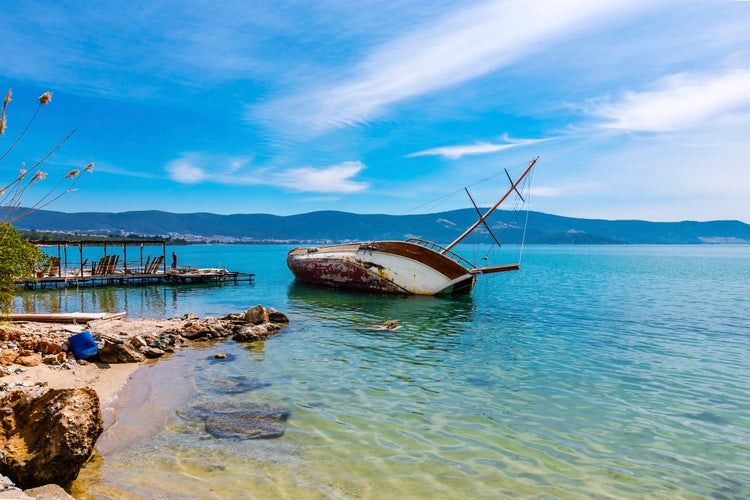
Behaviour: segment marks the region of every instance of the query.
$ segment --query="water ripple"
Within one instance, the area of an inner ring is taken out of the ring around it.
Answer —
[[[285,283],[268,294],[292,319],[288,328],[259,347],[225,343],[220,348],[234,356],[232,363],[201,363],[211,351],[195,355],[200,369],[166,375],[195,389],[194,399],[220,398],[235,404],[259,401],[292,409],[284,438],[263,443],[222,442],[176,418],[162,418],[163,429],[123,451],[105,457],[102,465],[88,471],[102,497],[132,488],[136,495],[201,498],[248,496],[258,498],[499,498],[750,498],[750,269],[750,251],[731,247],[538,247],[526,251],[523,271],[503,280],[502,287],[482,279],[471,298],[388,297],[338,292],[290,284],[286,270],[268,269],[270,283]],[[237,289],[211,303],[266,302],[258,285],[241,298]],[[398,330],[377,330],[377,323],[399,319]]]

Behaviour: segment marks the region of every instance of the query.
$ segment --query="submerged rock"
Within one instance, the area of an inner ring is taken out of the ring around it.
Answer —
[[[282,409],[270,409],[268,410],[256,410],[225,413],[218,413],[205,419],[205,430],[215,437],[222,438],[265,439],[269,439],[281,437],[285,431],[284,423],[290,414]]]
[[[217,377],[206,380],[216,391],[226,394],[239,394],[271,386],[270,382],[265,382],[258,379],[245,376],[236,376],[234,377]]]
[[[250,403],[241,405],[237,404],[224,404],[217,403],[198,406],[187,412],[180,414],[184,418],[190,420],[203,420],[206,431],[214,437],[221,438],[260,439],[268,439],[281,437],[285,431],[285,422],[291,414],[287,408],[277,407],[261,404]]]

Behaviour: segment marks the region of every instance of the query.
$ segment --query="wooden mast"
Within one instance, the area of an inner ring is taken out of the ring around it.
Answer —
[[[532,160],[524,171],[497,203],[493,206],[470,227],[460,236],[444,249],[441,253],[444,255],[459,243],[490,216],[505,200],[512,192],[517,190],[517,187],[524,178],[530,171],[538,160],[538,157]]]

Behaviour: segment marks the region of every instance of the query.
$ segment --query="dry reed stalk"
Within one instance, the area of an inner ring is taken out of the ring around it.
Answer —
[[[7,127],[6,114],[6,108],[9,102],[11,101],[12,89],[9,89],[6,94],[3,104],[2,109],[0,112],[0,135],[2,135]]]
[[[5,186],[0,187],[0,207],[11,210],[0,215],[0,226],[11,223],[33,212],[44,208],[72,190],[80,178],[81,169],[73,169],[69,171],[49,190],[29,208],[18,214],[14,215],[15,211],[21,207],[23,195],[32,184],[43,180],[47,177],[47,173],[41,170],[42,164],[52,156],[74,133],[74,129],[30,168],[26,169],[23,162],[18,176]],[[39,103],[30,120],[16,139],[0,158],[1,162],[24,136],[34,121],[41,106],[48,104],[52,101],[52,92],[48,91],[39,96]],[[12,90],[7,91],[0,113],[0,134],[6,130],[6,107],[11,100]],[[92,172],[94,164],[90,162],[83,170],[83,172]],[[69,185],[63,189],[59,189],[64,181],[69,181]]]

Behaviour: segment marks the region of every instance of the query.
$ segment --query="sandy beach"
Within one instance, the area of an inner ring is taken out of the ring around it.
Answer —
[[[11,351],[12,359],[16,358],[15,352],[22,352],[21,346],[32,345],[38,348],[45,342],[63,346],[69,336],[87,330],[97,337],[106,338],[110,341],[132,344],[134,340],[169,338],[167,352],[181,347],[186,339],[205,338],[219,339],[234,335],[235,339],[245,340],[262,339],[281,327],[270,327],[268,321],[269,311],[259,305],[235,317],[234,321],[209,318],[200,318],[190,315],[179,318],[159,319],[137,318],[116,318],[93,320],[84,325],[59,323],[21,322],[3,325],[3,334],[16,340],[4,342],[0,357],[5,365],[3,369],[5,376],[0,377],[0,387],[7,391],[17,387],[31,389],[35,387],[64,388],[90,387],[96,391],[99,397],[105,429],[113,422],[112,405],[138,367],[158,361],[158,357],[137,362],[127,362],[75,361],[69,352],[64,363],[45,364],[40,354],[35,363],[7,362],[3,350]],[[288,322],[285,316],[277,311],[271,310],[272,321]],[[238,323],[249,321],[252,325],[237,329]],[[158,356],[164,355],[160,349]]]
[[[6,367],[10,374],[0,378],[0,382],[8,391],[16,387],[22,388],[45,387],[60,389],[65,388],[90,387],[96,391],[99,397],[106,429],[112,422],[112,405],[134,372],[145,363],[152,363],[156,360],[128,363],[107,363],[80,361],[76,362],[69,356],[69,362],[64,364],[48,364],[42,363],[35,366],[22,366],[14,363]],[[145,333],[158,334],[170,328],[183,324],[185,319],[118,319],[93,321],[85,325],[27,322],[6,324],[7,327],[26,331],[46,340],[55,340],[85,330],[124,339]]]
[[[42,364],[31,367],[12,365],[11,369],[19,372],[3,377],[0,381],[8,384],[8,388],[16,386],[25,387],[42,386],[57,389],[83,387],[87,386],[93,388],[99,396],[105,422],[107,426],[107,414],[110,407],[132,374],[140,367],[142,363],[132,363],[110,364],[88,362],[84,364],[76,364],[73,369],[62,368],[58,366]]]

